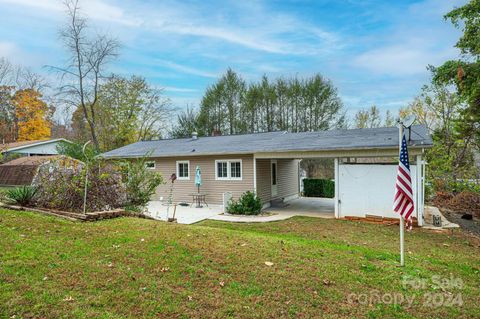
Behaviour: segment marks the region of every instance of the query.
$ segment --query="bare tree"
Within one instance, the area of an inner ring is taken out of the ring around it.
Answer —
[[[27,67],[17,66],[14,72],[14,81],[17,89],[22,90],[29,89],[34,90],[42,94],[49,86],[45,78],[41,75],[35,72],[31,69]]]
[[[119,47],[118,41],[106,35],[97,35],[91,38],[88,33],[88,29],[87,20],[81,16],[79,2],[78,0],[65,0],[65,5],[68,22],[60,32],[60,36],[63,41],[68,53],[68,59],[65,67],[51,67],[60,73],[63,85],[60,88],[60,92],[63,97],[63,102],[68,104],[74,108],[80,106],[90,131],[92,141],[96,148],[99,148],[96,125],[97,121],[96,109],[100,84],[104,78],[104,74],[107,63],[116,57]]]
[[[13,71],[13,67],[9,60],[1,56],[0,61],[0,85],[2,86],[11,85],[12,75]]]

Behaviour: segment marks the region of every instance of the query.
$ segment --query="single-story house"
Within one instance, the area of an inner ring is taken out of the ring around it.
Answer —
[[[224,205],[224,193],[230,192],[236,199],[245,191],[254,191],[267,206],[271,201],[281,199],[288,200],[299,196],[299,163],[301,159],[314,158],[332,158],[335,162],[335,217],[364,216],[370,214],[388,217],[396,217],[392,211],[396,170],[396,165],[350,163],[352,158],[376,158],[383,157],[398,158],[399,133],[396,127],[387,128],[355,129],[347,129],[313,132],[292,133],[288,132],[273,132],[219,136],[199,137],[195,134],[190,138],[143,141],[128,145],[103,154],[104,159],[133,159],[149,156],[148,168],[162,173],[166,180],[174,172],[178,178],[174,185],[173,202],[191,202],[191,194],[197,192],[194,182],[196,166],[201,168],[203,183],[200,191],[206,194],[207,203]],[[409,145],[414,195],[417,204],[415,213],[421,226],[423,214],[424,168],[425,162],[421,159],[425,149],[432,146],[432,141],[424,125],[416,125],[407,130]],[[156,200],[165,200],[168,196],[170,188],[168,183],[159,187],[156,194]]]
[[[0,144],[0,151],[3,155],[18,154],[21,156],[37,156],[54,155],[58,155],[57,146],[61,143],[65,142],[69,143],[71,142],[63,138],[58,138],[56,139],[25,141],[17,142]]]

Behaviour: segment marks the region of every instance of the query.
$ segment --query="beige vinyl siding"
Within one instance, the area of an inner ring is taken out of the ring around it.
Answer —
[[[278,169],[277,167],[278,183],[277,181],[278,189],[278,194],[277,198],[288,197],[286,196],[297,195],[299,192],[299,183],[298,166],[299,160],[280,159],[277,161]]]
[[[271,161],[270,159],[256,159],[257,175],[257,193],[263,203],[269,202],[271,199],[271,169],[270,165]]]
[[[271,190],[271,159],[256,159],[257,173],[257,195],[261,198],[263,203],[269,202],[271,200],[277,198],[283,198],[289,196],[298,194],[299,191],[298,160],[290,159],[277,159],[277,196],[272,199]]]
[[[237,198],[244,192],[248,190],[253,191],[253,155],[220,155],[216,156],[203,156],[181,157],[158,158],[154,159],[156,163],[155,170],[161,173],[167,183],[158,187],[154,199],[159,200],[161,196],[166,201],[169,195],[171,182],[167,179],[174,173],[176,173],[176,161],[189,161],[189,180],[176,180],[174,184],[173,199],[174,202],[184,202],[191,203],[192,198],[189,194],[196,193],[197,189],[195,185],[195,171],[198,164],[202,173],[202,185],[200,189],[201,193],[207,193],[206,200],[208,204],[222,204],[222,194],[225,192],[232,192],[233,197]],[[215,180],[215,160],[242,160],[242,180]]]

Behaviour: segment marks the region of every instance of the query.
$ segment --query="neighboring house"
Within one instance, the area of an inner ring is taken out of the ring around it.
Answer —
[[[21,156],[33,156],[58,155],[57,146],[61,143],[65,142],[70,143],[68,140],[61,138],[45,140],[28,141],[16,142],[10,143],[0,144],[0,152],[3,155],[19,154]]]
[[[25,156],[10,161],[4,164],[0,165],[0,186],[19,186],[35,184],[35,179],[37,178],[38,172],[42,169],[46,170],[52,173],[56,170],[63,169],[61,170],[76,168],[83,164],[82,162],[63,155],[54,155],[52,156]]]
[[[230,191],[235,199],[248,190],[256,192],[264,204],[268,205],[272,200],[293,198],[299,196],[299,160],[309,158],[333,158],[335,162],[335,217],[375,215],[395,217],[391,211],[393,202],[396,165],[348,164],[344,159],[352,158],[385,157],[398,157],[398,128],[387,128],[359,129],[296,133],[276,132],[223,136],[199,137],[194,135],[190,138],[138,142],[103,154],[106,159],[133,159],[147,156],[151,159],[147,167],[162,173],[166,181],[173,172],[178,178],[174,185],[174,202],[191,202],[191,194],[197,192],[194,182],[196,166],[200,166],[203,182],[201,193],[207,194],[207,203],[222,204],[223,194]],[[423,205],[424,163],[421,158],[424,150],[433,144],[425,126],[412,126],[413,132],[409,146],[412,163],[412,176],[417,207],[416,216],[423,216]],[[167,199],[170,187],[168,183],[158,188],[156,199]]]

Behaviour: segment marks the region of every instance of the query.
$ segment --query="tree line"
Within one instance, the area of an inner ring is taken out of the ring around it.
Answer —
[[[229,68],[224,75],[215,83],[208,87],[202,98],[199,111],[189,108],[178,115],[177,124],[171,133],[175,137],[189,137],[192,131],[196,131],[201,135],[209,135],[213,132],[219,132],[223,134],[231,134],[265,132],[282,130],[293,132],[315,131],[343,127],[347,124],[342,102],[338,95],[337,90],[330,81],[324,78],[319,74],[304,79],[296,77],[288,79],[280,78],[271,80],[265,75],[257,82],[247,83],[240,75]]]

